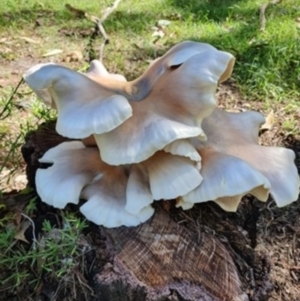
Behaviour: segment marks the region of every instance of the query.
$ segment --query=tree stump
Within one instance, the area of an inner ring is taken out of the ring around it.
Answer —
[[[175,207],[173,201],[155,202],[156,212],[151,220],[137,227],[128,228],[124,227],[112,229],[94,226],[100,239],[96,249],[97,256],[90,270],[90,277],[95,294],[95,300],[102,301],[230,301],[251,301],[268,300],[268,295],[273,289],[270,273],[271,268],[269,255],[262,251],[256,250],[257,240],[257,225],[265,204],[258,204],[254,198],[245,197],[237,213],[226,213],[213,203],[200,204],[188,211],[184,211]],[[37,160],[50,148],[70,139],[59,136],[55,131],[54,123],[48,123],[40,126],[38,130],[29,134],[21,151],[27,164],[27,174],[30,186],[34,187],[34,179],[36,170],[41,165]]]

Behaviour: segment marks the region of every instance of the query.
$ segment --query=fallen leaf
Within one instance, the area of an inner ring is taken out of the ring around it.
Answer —
[[[19,240],[29,244],[28,240],[26,239],[24,234],[31,224],[29,220],[24,220],[21,224],[21,229],[19,231],[14,237],[16,240]]]
[[[35,20],[35,26],[38,27],[42,26],[44,22],[42,18],[39,18]]]
[[[266,118],[266,122],[261,126],[261,130],[268,130],[272,129],[273,126],[275,122],[275,113],[274,115],[273,109],[268,115]]]
[[[156,37],[160,38],[164,37],[165,33],[161,30],[162,29],[156,28],[152,35],[152,37]]]
[[[165,28],[163,27],[165,27],[169,26],[171,23],[171,21],[167,20],[161,20],[157,21],[157,26]]]
[[[40,44],[40,42],[31,38],[27,37],[20,37],[21,40],[23,40],[28,43],[36,44]]]
[[[47,57],[56,55],[62,53],[63,51],[59,49],[55,49],[53,50],[52,50],[42,55],[43,57]]]
[[[70,62],[74,61],[75,62],[84,60],[83,59],[83,54],[79,51],[72,51],[72,52],[67,54],[66,57],[62,60],[66,62]]]

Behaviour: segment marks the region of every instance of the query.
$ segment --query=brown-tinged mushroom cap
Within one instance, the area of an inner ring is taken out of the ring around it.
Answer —
[[[52,64],[38,65],[30,69],[24,76],[25,81],[41,96],[54,103],[58,110],[57,132],[70,138],[85,138],[93,134],[100,149],[102,158],[107,163],[112,165],[129,164],[141,162],[174,141],[196,136],[206,139],[201,126],[202,119],[210,114],[216,105],[215,94],[218,82],[225,80],[230,74],[234,63],[234,58],[228,53],[220,51],[207,44],[192,42],[184,42],[175,46],[162,57],[154,61],[144,74],[136,80],[131,82],[126,82],[117,75],[110,75],[100,62],[94,60],[86,76],[61,66]]]
[[[259,199],[262,201],[266,201],[268,197],[270,185],[268,179],[246,162],[234,156],[232,156],[217,151],[211,148],[204,148],[199,151],[202,159],[202,164],[200,172],[203,178],[202,184],[195,189],[183,197],[181,201],[193,204],[213,200],[219,204],[225,211],[236,211],[242,197],[253,190],[259,188],[261,192]],[[181,206],[181,203],[176,204]]]
[[[95,60],[91,61],[89,69],[86,71],[85,75],[91,78],[92,80],[94,77],[97,82],[99,79],[99,77],[108,78],[120,81],[127,82],[126,78],[123,75],[119,74],[115,74],[109,73],[103,64],[98,60]]]
[[[225,209],[229,211],[235,211],[242,196],[248,193],[252,194],[262,201],[266,201],[268,190],[279,207],[286,205],[294,201],[298,198],[299,190],[299,176],[294,162],[295,156],[291,150],[278,147],[267,147],[258,145],[258,130],[264,119],[262,115],[256,112],[230,113],[216,108],[212,114],[203,121],[203,128],[208,138],[206,142],[193,141],[202,158],[202,168],[200,172],[203,177],[203,182],[193,191],[182,198],[182,202],[193,203],[202,202],[210,200],[215,200]],[[187,208],[189,204],[183,204]]]
[[[201,127],[201,123],[204,117],[208,116],[216,105],[215,96],[216,89],[219,82],[226,79],[230,74],[233,66],[234,58],[228,53],[219,51],[210,45],[192,42],[185,42],[176,46],[159,59],[155,61],[141,77],[135,81],[129,83],[131,93],[127,97],[131,102],[133,113],[132,117],[110,132],[94,136],[101,151],[101,158],[109,164],[113,165],[139,163],[176,140],[192,137],[199,137],[205,140],[205,135]]]
[[[62,135],[71,138],[85,138],[93,134],[100,134],[111,130],[118,126],[132,115],[132,109],[125,97],[115,92],[108,89],[84,75],[62,66],[54,64],[40,64],[31,68],[24,74],[24,78],[27,83],[36,93],[39,96],[58,110],[58,118],[56,128],[57,132]]]

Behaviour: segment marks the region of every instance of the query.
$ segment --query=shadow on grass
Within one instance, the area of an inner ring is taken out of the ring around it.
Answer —
[[[69,28],[80,27],[84,28],[87,27],[93,27],[94,23],[90,20],[84,17],[76,17],[66,9],[58,10],[50,9],[46,9],[39,7],[33,7],[30,9],[23,9],[16,11],[1,13],[0,11],[0,28],[4,29],[10,27],[24,28],[25,29],[30,27],[32,28],[36,26],[53,26],[62,25]],[[154,12],[132,13],[117,11],[108,18],[105,22],[105,28],[108,34],[115,31],[118,32],[133,32],[137,34],[141,33],[155,25],[155,21],[157,20],[157,16]]]
[[[195,20],[199,20],[203,19],[208,20],[219,22],[224,20],[228,17],[235,13],[235,10],[240,10],[239,3],[244,2],[241,0],[215,0],[211,1],[205,0],[188,0],[184,1],[180,0],[169,0],[170,5],[176,8],[181,9],[184,15],[193,15]]]
[[[16,27],[22,27],[34,24],[37,20],[45,18],[47,20],[54,18],[58,23],[68,21],[74,19],[73,17],[67,10],[63,11],[57,11],[50,9],[46,9],[38,7],[33,7],[30,9],[23,9],[15,11],[0,13],[0,28],[6,28],[11,26]]]

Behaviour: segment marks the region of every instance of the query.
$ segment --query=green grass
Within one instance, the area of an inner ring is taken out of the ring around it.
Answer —
[[[299,16],[300,4],[297,0],[287,0],[275,5],[270,5],[266,11],[266,30],[261,33],[260,28],[259,8],[266,1],[239,1],[229,0],[201,1],[197,0],[185,1],[180,0],[148,1],[124,0],[115,12],[105,23],[105,28],[111,39],[111,44],[107,48],[105,59],[108,68],[125,74],[130,78],[136,77],[147,65],[146,60],[150,60],[163,53],[168,47],[182,40],[191,40],[207,42],[223,50],[233,53],[237,58],[236,68],[233,75],[244,94],[250,97],[261,100],[268,99],[283,101],[287,98],[295,99],[299,96],[300,84],[299,78],[300,70],[300,40],[296,20]],[[0,16],[0,32],[4,30],[32,30],[35,20],[44,16],[44,23],[48,28],[41,27],[35,29],[35,33],[39,35],[43,32],[55,38],[58,29],[62,27],[73,28],[86,28],[92,26],[87,20],[74,18],[70,12],[65,9],[63,1],[25,1],[5,0],[2,9],[2,19]],[[166,29],[167,35],[154,46],[151,28],[160,19],[171,19],[179,14],[181,18],[172,21],[171,25]],[[112,2],[106,1],[68,1],[71,5],[86,10],[89,14],[100,15],[100,11]],[[47,18],[48,12],[54,13]]]
[[[130,79],[135,77],[148,66],[146,61],[154,58],[163,53],[172,45],[183,40],[191,40],[208,42],[220,49],[233,53],[237,58],[236,67],[233,76],[243,93],[249,97],[261,100],[269,99],[283,101],[288,98],[294,100],[299,97],[300,83],[300,31],[297,27],[296,20],[299,16],[300,4],[298,0],[287,0],[275,5],[270,5],[266,11],[266,30],[261,33],[260,28],[259,8],[266,0],[249,1],[227,0],[229,1],[218,0],[213,1],[195,0],[184,1],[178,0],[157,0],[151,1],[123,0],[116,11],[109,18],[105,23],[106,30],[111,39],[111,44],[107,47],[105,62],[109,69],[126,74]],[[41,36],[45,33],[55,40],[58,28],[86,28],[91,27],[91,23],[84,19],[77,19],[64,7],[65,3],[69,3],[77,8],[81,8],[92,14],[100,16],[100,10],[110,5],[110,1],[44,1],[25,1],[5,0],[0,18],[0,32],[33,29],[35,20],[42,18],[46,27],[35,28],[35,34]],[[153,46],[152,28],[159,19],[171,19],[172,23],[166,30],[167,35]]]
[[[42,281],[46,279],[57,285],[57,290],[68,287],[68,290],[72,290],[74,285],[78,285],[74,276],[77,273],[83,273],[82,268],[82,262],[84,254],[89,250],[83,247],[82,242],[83,231],[87,226],[85,221],[80,219],[73,214],[66,214],[62,219],[60,228],[52,226],[48,220],[43,221],[42,233],[39,229],[39,236],[35,237],[35,228],[31,228],[33,235],[33,240],[32,244],[26,243],[25,230],[29,229],[33,222],[29,216],[36,211],[35,204],[35,199],[31,199],[24,211],[28,214],[22,214],[22,219],[20,225],[16,225],[18,218],[14,215],[8,214],[0,220],[0,291],[20,297],[24,300],[22,295],[26,292],[28,294],[25,300],[33,300],[35,293]],[[6,210],[3,206],[0,210]]]

